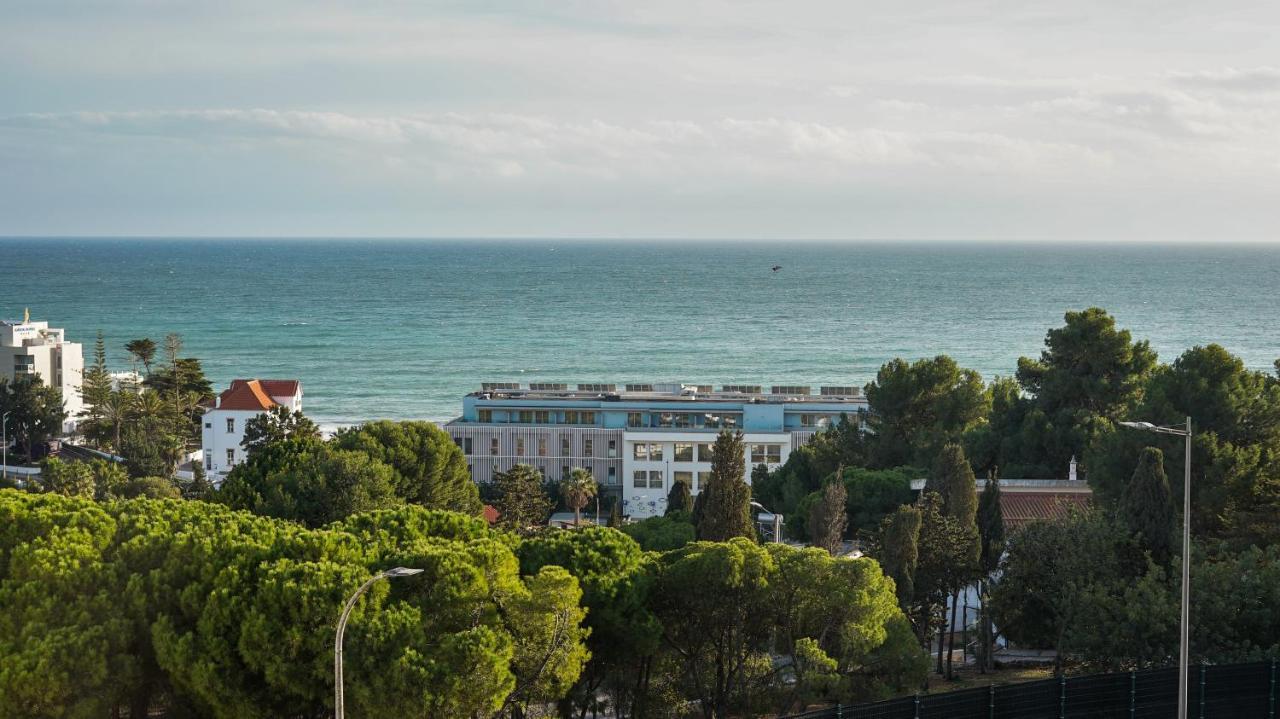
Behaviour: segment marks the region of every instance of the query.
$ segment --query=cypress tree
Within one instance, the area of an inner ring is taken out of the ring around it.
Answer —
[[[988,575],[996,569],[1003,551],[1005,536],[1002,511],[1000,503],[1000,487],[997,473],[992,470],[980,498],[977,511],[977,522],[981,544],[979,567],[984,575]]]
[[[957,519],[963,525],[973,524],[976,520],[977,504],[976,478],[961,446],[957,444],[952,443],[944,446],[935,463],[933,471],[926,482],[925,492],[937,492],[942,498],[942,513]]]
[[[745,480],[745,449],[742,433],[724,430],[718,436],[714,446],[714,456],[709,480],[698,496],[694,511],[697,539],[708,541],[724,541],[734,537],[755,538],[755,532],[751,521],[750,510],[751,492]]]
[[[1169,484],[1163,465],[1163,454],[1159,448],[1147,447],[1141,453],[1137,467],[1122,495],[1119,507],[1119,513],[1130,534],[1135,537],[1140,547],[1150,552],[1153,560],[1163,566],[1170,561],[1173,554],[1175,515]]]
[[[997,473],[993,470],[989,473],[988,480],[980,497],[977,513],[977,520],[981,546],[979,560],[981,578],[979,583],[982,606],[981,634],[979,668],[982,673],[992,667],[993,629],[987,603],[990,592],[990,576],[997,568],[1004,549],[1005,534],[1000,499],[1000,487]]]
[[[677,481],[673,484],[667,496],[667,505],[663,516],[669,516],[675,513],[683,513],[687,515],[692,513],[694,504],[693,497],[687,482]]]
[[[885,574],[894,580],[899,606],[910,615],[915,593],[915,576],[919,557],[918,553],[922,516],[919,508],[904,504],[883,520],[881,531],[881,563]]]
[[[614,497],[611,506],[608,521],[608,526],[614,528],[621,528],[623,525],[623,518],[621,512],[621,501],[619,497]]]
[[[847,491],[838,473],[835,478],[824,486],[819,501],[811,507],[808,526],[813,545],[826,550],[835,556],[840,550],[848,520],[847,507]]]
[[[541,476],[535,468],[526,464],[517,464],[508,471],[495,474],[494,481],[500,496],[494,505],[500,514],[499,524],[505,528],[519,531],[544,527],[552,509],[552,502],[545,492]]]

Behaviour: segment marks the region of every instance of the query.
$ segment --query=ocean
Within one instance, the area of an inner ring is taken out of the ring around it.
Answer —
[[[1018,356],[1038,356],[1047,328],[1061,325],[1064,311],[1101,305],[1169,362],[1192,345],[1219,342],[1257,369],[1269,369],[1280,352],[1280,246],[1095,244],[877,243],[609,241],[73,239],[0,239],[0,317],[20,318],[24,307],[84,344],[87,364],[97,331],[104,333],[113,370],[131,366],[123,345],[132,338],[179,333],[219,390],[235,377],[299,378],[308,414],[326,426],[377,418],[447,420],[459,414],[462,396],[485,381],[750,383],[865,385],[882,363],[897,356],[912,359],[945,353],[988,377],[1013,374]]]

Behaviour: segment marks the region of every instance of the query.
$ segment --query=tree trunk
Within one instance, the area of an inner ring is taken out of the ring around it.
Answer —
[[[936,655],[936,673],[942,675],[944,671],[943,666],[944,639],[946,610],[944,603],[942,614],[943,620],[940,624],[937,637],[938,645]]]
[[[953,663],[955,628],[960,593],[957,591],[952,594],[951,618],[948,628],[948,645],[946,667],[946,677],[949,681],[954,678],[952,669]]]

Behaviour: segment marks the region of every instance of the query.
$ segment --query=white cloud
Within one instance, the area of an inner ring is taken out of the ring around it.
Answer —
[[[1280,74],[1272,48],[1280,7],[1260,0],[1229,0],[1223,5],[975,0],[885,6],[868,0],[580,2],[485,0],[479,3],[281,2],[135,2],[16,3],[0,8],[0,105],[0,232],[69,232],[68,227],[124,234],[152,225],[189,233],[297,223],[285,232],[420,233],[755,234],[768,227],[779,235],[981,237],[994,230],[1023,237],[1143,226],[1142,212],[1163,197],[1193,198],[1163,206],[1157,221],[1174,234],[1212,224],[1210,208],[1231,207],[1231,226],[1265,238],[1280,231],[1272,197],[1280,188]]]

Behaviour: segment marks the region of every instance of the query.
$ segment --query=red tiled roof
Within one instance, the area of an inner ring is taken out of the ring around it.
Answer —
[[[218,409],[230,410],[263,411],[269,410],[277,404],[264,389],[260,380],[242,380],[238,379],[232,381],[230,387],[220,395]]]
[[[258,381],[266,394],[272,397],[292,397],[298,394],[299,386],[299,380],[262,379]]]
[[[499,511],[491,505],[485,504],[483,510],[483,516],[487,523],[491,525],[496,524],[500,516]]]
[[[1010,528],[1020,526],[1035,520],[1052,520],[1066,518],[1073,509],[1084,509],[1089,504],[1091,495],[1086,492],[1018,492],[1014,490],[1002,488],[1000,504],[1005,526]]]

